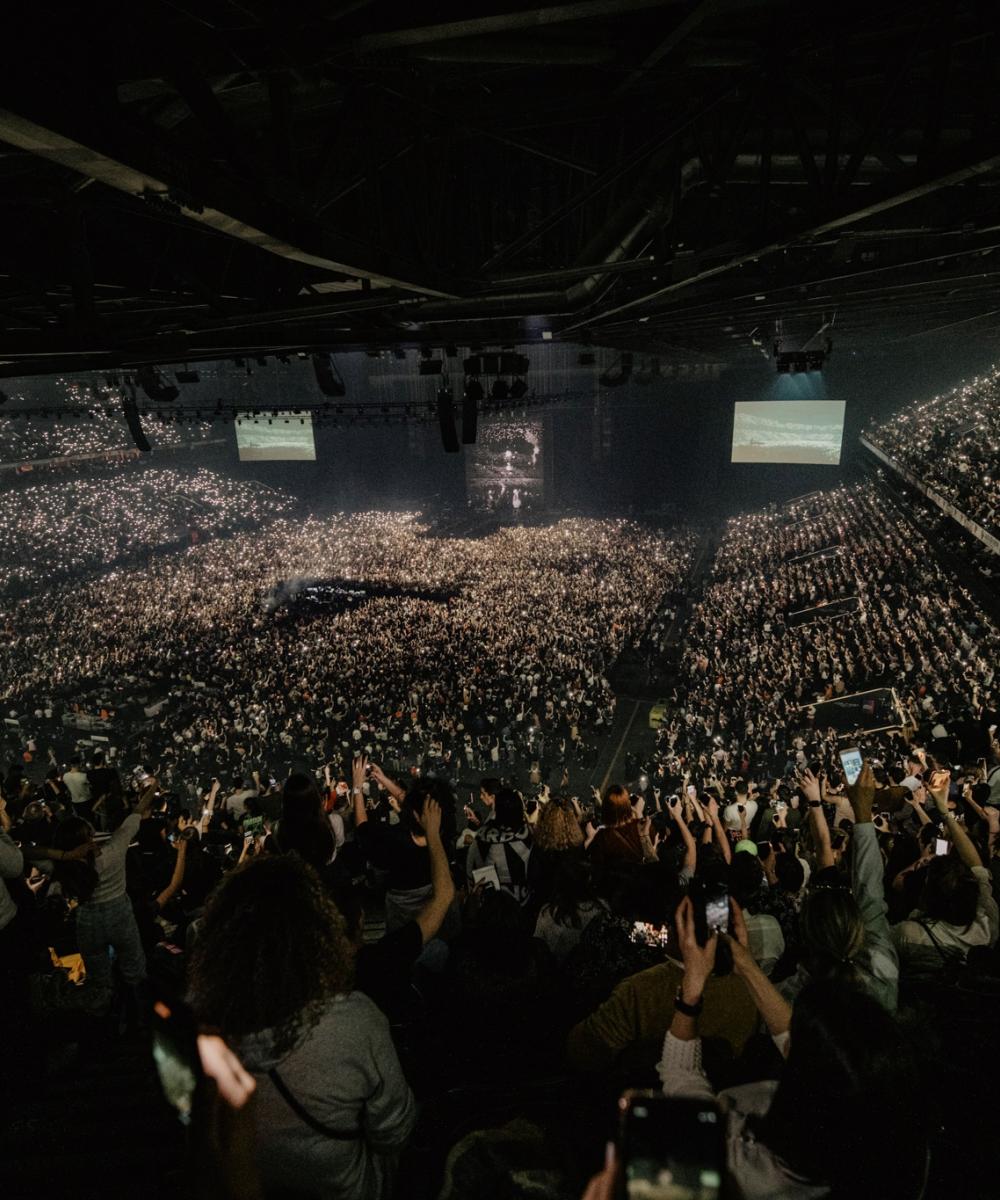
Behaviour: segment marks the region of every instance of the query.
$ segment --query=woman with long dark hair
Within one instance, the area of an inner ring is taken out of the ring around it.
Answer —
[[[333,862],[337,851],[335,835],[325,812],[322,793],[315,778],[303,773],[292,773],[286,780],[282,791],[281,814],[272,836],[276,847],[282,853],[294,852],[322,874]]]
[[[255,859],[226,876],[207,904],[189,975],[190,1001],[200,1021],[221,1031],[258,1081],[257,1160],[265,1186],[325,1200],[379,1200],[390,1195],[395,1157],[411,1133],[417,1113],[390,1036],[388,1022],[369,998],[353,989],[353,952],[342,918],[315,870],[294,854]]]
[[[878,1200],[917,1200],[924,1188],[928,1162],[928,1129],[915,1055],[892,1016],[869,994],[849,984],[828,980],[810,983],[797,998],[794,1012],[755,963],[747,947],[745,926],[734,904],[731,925],[735,936],[712,934],[702,946],[697,939],[693,902],[687,897],[678,909],[676,927],[685,969],[659,1067],[666,1096],[712,1098],[713,1091],[701,1068],[698,1020],[705,985],[712,973],[718,942],[723,938],[732,952],[734,971],[744,982],[786,1063],[777,1083],[771,1080],[730,1089],[718,1097],[726,1124],[728,1173],[739,1194],[748,1200],[778,1195],[795,1200],[824,1196]]]

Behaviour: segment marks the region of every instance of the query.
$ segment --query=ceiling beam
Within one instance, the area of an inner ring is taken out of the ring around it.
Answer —
[[[505,32],[531,30],[576,21],[605,17],[617,18],[626,13],[676,5],[684,0],[579,0],[579,2],[531,9],[458,21],[365,35],[352,39],[345,48],[359,54]]]
[[[642,79],[704,22],[732,4],[725,0],[702,0],[697,6],[671,30],[669,34],[645,56],[639,66],[628,74],[615,90],[614,95],[620,95]]]
[[[598,314],[589,320],[597,322],[643,307],[656,300],[784,250],[791,246],[831,231],[851,226],[878,214],[911,202],[941,189],[960,184],[1000,168],[1000,142],[995,136],[988,145],[976,144],[937,162],[891,178],[883,189],[867,188],[863,192],[867,202],[858,207],[850,204],[845,211],[822,222],[794,230],[781,239],[737,253],[721,263]],[[580,328],[591,321],[581,321],[564,329],[564,333]]]
[[[192,163],[121,125],[101,138],[85,131],[64,134],[51,127],[54,122],[40,123],[7,109],[0,109],[0,139],[141,200],[160,202],[192,221],[282,258],[436,298],[455,298],[461,291],[453,282],[425,281],[418,270],[409,271],[407,264],[385,261],[380,250],[337,236],[307,212],[297,211],[275,195],[246,187],[246,183],[214,164]],[[113,149],[98,148],[97,141],[116,143]],[[66,115],[59,123],[68,126],[72,119]],[[91,128],[103,127],[96,120]]]
[[[481,267],[484,272],[490,271],[531,245],[550,230],[616,182],[630,171],[651,158],[702,118],[737,94],[733,87],[728,88],[707,102],[687,111],[624,158],[618,161],[540,221],[491,256]]]
[[[614,61],[618,55],[617,47],[610,43],[572,44],[536,38],[511,39],[492,37],[488,38],[468,38],[442,43],[432,43],[411,49],[410,56],[424,61],[537,66],[601,65]]]

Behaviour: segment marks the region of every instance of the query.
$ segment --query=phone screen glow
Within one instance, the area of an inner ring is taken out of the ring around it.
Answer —
[[[840,757],[848,784],[853,786],[860,774],[862,769],[862,757],[859,750],[849,750],[841,753]]]

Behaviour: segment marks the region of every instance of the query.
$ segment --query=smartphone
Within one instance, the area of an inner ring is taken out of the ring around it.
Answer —
[[[215,1081],[220,1098],[234,1108],[241,1108],[255,1091],[256,1083],[227,1044],[217,1035],[199,1033],[191,1010],[181,1002],[158,1000],[153,1007],[152,1045],[154,1061],[164,1094],[184,1125],[190,1124],[197,1091],[207,1077]]]
[[[153,1007],[152,1046],[154,1061],[164,1094],[183,1124],[188,1125],[191,1121],[195,1092],[204,1075],[198,1051],[197,1029],[193,1015],[185,1004],[157,1000]]]
[[[937,838],[935,841],[935,854],[938,856],[942,856],[949,853],[951,844],[947,839]]]
[[[768,840],[757,842],[758,856],[762,859],[768,857],[772,851],[772,843]]]
[[[687,795],[692,799],[696,798],[697,793],[697,789],[695,785],[688,785],[686,789]]]
[[[254,835],[251,831],[250,833],[244,833],[244,843],[247,847],[254,841]]]
[[[860,751],[857,747],[851,747],[840,752],[840,758],[848,785],[853,785],[861,774],[863,763]]]
[[[710,884],[706,889],[705,896],[705,915],[708,934],[727,931],[730,923],[730,910],[728,888],[724,882]]]
[[[725,1163],[724,1121],[714,1102],[698,1099],[669,1098],[652,1091],[629,1090],[618,1101],[621,1114],[620,1145],[622,1168],[622,1195],[628,1200],[715,1200],[722,1194]]]

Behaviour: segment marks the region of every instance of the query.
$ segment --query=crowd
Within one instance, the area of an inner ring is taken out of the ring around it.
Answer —
[[[904,722],[929,739],[948,746],[958,738],[976,757],[987,752],[989,726],[996,723],[1000,634],[969,594],[938,562],[930,547],[874,483],[841,487],[785,506],[732,519],[723,533],[712,569],[686,630],[684,661],[671,718],[660,733],[657,772],[675,772],[682,763],[706,776],[714,771],[751,775],[762,783],[819,756],[828,757],[837,740],[815,703],[878,688],[894,688]],[[881,756],[893,739],[874,735],[868,745]]]
[[[76,581],[108,565],[135,559],[142,560],[158,548],[223,535],[295,510],[295,500],[259,483],[244,482],[206,468],[169,469],[138,465],[86,472],[60,481],[10,483],[3,491],[0,518],[0,559],[4,564],[3,591],[34,596],[45,583],[70,579]]]
[[[36,777],[19,760],[3,779],[0,812],[0,951],[11,965],[3,1001],[23,1035],[0,1059],[4,1071],[36,1063],[47,1019],[72,1012],[81,1042],[143,1023],[151,994],[166,1091],[180,1114],[213,1131],[195,1163],[207,1195],[448,1198],[478,1195],[612,1200],[622,1176],[629,1196],[839,1197],[980,1196],[970,1124],[988,1103],[991,1082],[969,1068],[960,1093],[941,1086],[941,1070],[993,1053],[996,1020],[973,1024],[966,1004],[998,987],[1000,763],[994,681],[998,632],[890,503],[871,484],[840,488],[730,521],[682,639],[684,657],[654,758],[626,784],[572,794],[559,758],[614,720],[607,670],[623,649],[644,644],[654,614],[685,583],[696,540],[619,521],[570,520],[471,539],[435,537],[414,517],[383,512],[269,525],[75,587],[54,587],[7,609],[0,667],[7,710],[44,713],[92,679],[160,680],[168,701],[136,738]],[[896,688],[900,728],[841,737],[823,721],[821,702],[873,685]],[[397,589],[344,612],[311,616],[270,602],[279,583],[318,577]],[[185,1043],[174,1027],[181,1012],[205,1032]],[[942,1161],[947,1138],[962,1139],[962,1164]],[[478,785],[467,801],[453,784],[473,774]],[[719,1137],[694,1136],[694,1122],[712,1122]],[[441,592],[439,601],[407,597],[406,588]],[[178,1045],[195,1057],[177,1070]]]
[[[9,408],[37,408],[37,418],[29,420],[12,416],[0,407],[0,463],[20,463],[82,455],[99,455],[131,449],[134,444],[121,411],[120,389],[108,387],[96,377],[61,377],[53,381],[24,380],[6,384],[4,388]],[[209,421],[196,421],[182,425],[147,417],[143,419],[152,441],[163,448],[203,442],[219,434]]]
[[[1000,374],[994,371],[933,400],[914,403],[867,431],[867,437],[893,461],[910,469],[917,477],[994,536],[1000,533]]]
[[[432,754],[443,772],[537,766],[538,775],[583,759],[593,746],[593,734],[611,725],[616,704],[605,673],[631,635],[639,636],[663,591],[679,586],[694,544],[690,535],[667,537],[621,521],[564,521],[547,528],[511,528],[481,539],[435,538],[413,516],[372,513],[293,522],[286,518],[131,569],[114,571],[87,582],[62,585],[0,609],[0,700],[30,724],[35,713],[58,714],[92,694],[95,710],[113,707],[112,694],[155,695],[167,704],[136,736],[120,725],[114,730],[122,756],[196,788],[213,775],[279,777],[298,761],[315,767],[343,752],[344,745],[375,748],[385,761],[412,766]],[[271,599],[278,584],[318,578],[453,593],[443,602],[405,595],[374,595],[368,603],[337,614],[306,614],[293,606],[274,610]]]

